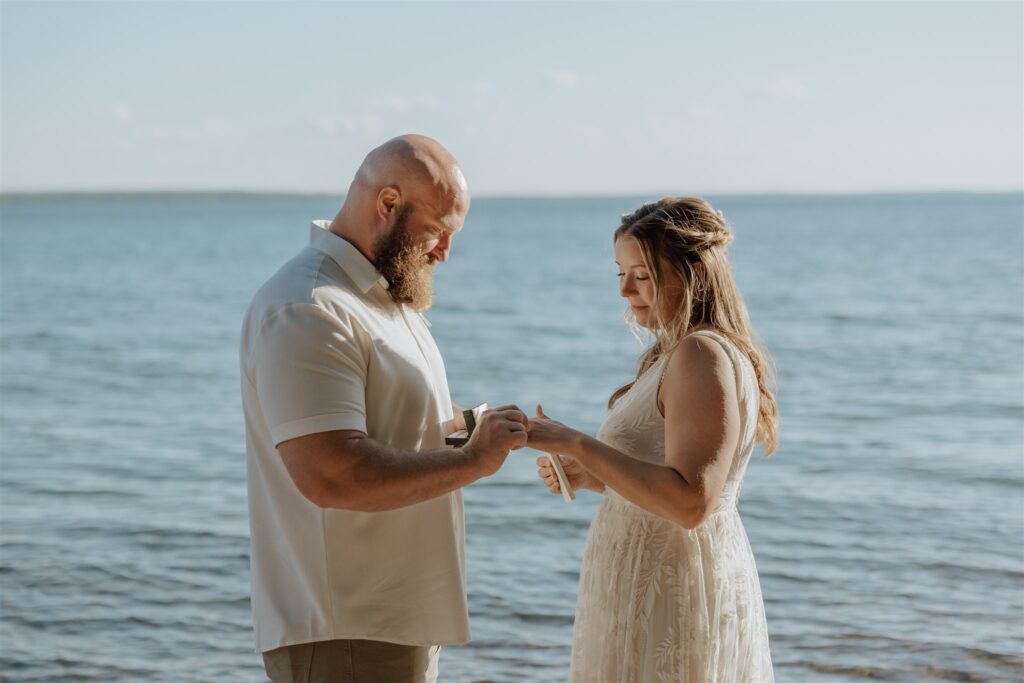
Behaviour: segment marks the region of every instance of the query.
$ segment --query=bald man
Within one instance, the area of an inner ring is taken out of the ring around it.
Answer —
[[[464,426],[450,397],[442,359],[421,312],[431,306],[433,268],[448,259],[453,237],[461,229],[471,202],[465,180],[453,156],[433,139],[409,134],[389,141],[365,157],[334,220],[313,222],[309,246],[284,265],[256,294],[245,317],[241,338],[241,379],[247,438],[251,550],[252,608],[258,648],[273,682],[399,683],[437,680],[439,646],[468,642],[462,487],[499,469],[511,450],[526,445],[526,416],[513,405],[486,412],[464,448],[445,447],[445,435]]]

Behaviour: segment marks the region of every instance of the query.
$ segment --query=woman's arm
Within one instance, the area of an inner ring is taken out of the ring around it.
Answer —
[[[666,459],[664,466],[637,460],[595,439],[553,421],[534,418],[530,425],[530,447],[568,454],[576,459],[595,477],[638,506],[688,528],[699,526],[714,508],[724,485],[739,437],[739,411],[731,362],[720,344],[706,338],[690,336],[672,352],[666,369],[661,392],[665,418]]]

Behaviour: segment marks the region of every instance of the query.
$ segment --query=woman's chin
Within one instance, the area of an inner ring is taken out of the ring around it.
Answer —
[[[649,313],[649,309],[645,307],[643,308],[634,308],[631,310],[638,325],[647,329],[653,329],[653,322]]]

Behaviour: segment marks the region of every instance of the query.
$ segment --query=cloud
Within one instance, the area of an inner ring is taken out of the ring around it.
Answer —
[[[170,124],[160,123],[140,123],[133,125],[132,130],[133,135],[146,139],[186,143],[200,141],[219,140],[244,137],[252,133],[243,124],[213,117],[209,117],[201,120],[191,122]]]
[[[115,123],[122,124],[130,122],[134,117],[134,113],[132,109],[125,104],[119,102],[100,107],[96,111],[97,114]]]
[[[435,111],[439,109],[440,104],[436,97],[421,94],[415,95],[405,95],[394,93],[388,93],[369,97],[365,103],[373,109],[401,112],[420,111]]]
[[[699,121],[708,121],[716,119],[719,115],[719,110],[714,106],[706,103],[698,102],[687,106],[686,113],[692,118]]]
[[[278,132],[289,138],[309,138],[330,139],[348,137],[359,135],[377,135],[383,128],[383,122],[375,116],[366,115],[357,117],[331,118],[308,118],[283,127]]]
[[[766,77],[752,84],[750,90],[754,95],[773,100],[789,101],[794,100],[805,100],[809,94],[809,87],[801,76],[789,74]]]
[[[567,69],[553,69],[546,72],[546,77],[549,83],[560,89],[572,89],[578,87],[580,83],[579,75],[575,71]]]
[[[219,79],[229,78],[233,75],[234,71],[231,65],[223,63],[200,62],[192,59],[181,62],[178,66],[179,72],[184,75],[190,77],[211,77]]]

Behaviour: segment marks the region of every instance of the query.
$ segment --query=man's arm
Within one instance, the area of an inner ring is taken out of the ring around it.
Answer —
[[[527,438],[525,415],[514,406],[504,406],[484,414],[469,442],[463,447],[414,452],[392,447],[370,438],[360,431],[338,430],[313,434],[278,443],[278,450],[293,481],[304,496],[319,507],[372,512],[401,508],[443,495],[497,471],[511,450],[525,446]]]

